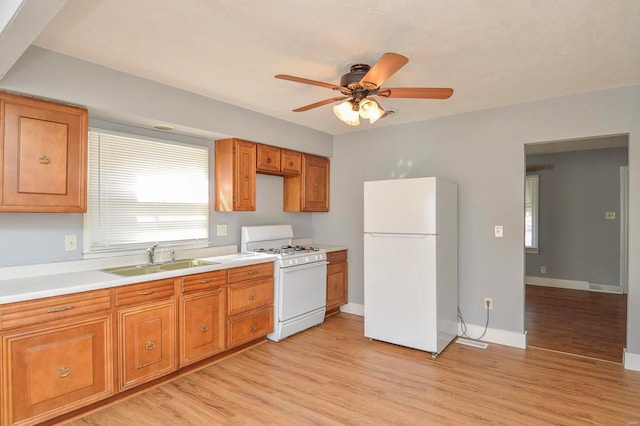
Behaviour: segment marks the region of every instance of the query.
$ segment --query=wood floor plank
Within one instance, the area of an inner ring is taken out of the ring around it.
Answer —
[[[527,344],[531,346],[575,354],[614,362],[622,363],[623,349],[626,345],[627,296],[622,294],[615,294],[539,286],[526,285],[525,326],[527,330]]]
[[[277,343],[269,342],[82,418],[71,421],[69,425],[240,425],[294,425],[467,424],[561,424],[565,425],[604,424],[627,424],[640,421],[640,372],[626,370],[616,364],[535,349],[523,350],[492,344],[485,350],[453,343],[434,361],[429,353],[367,339],[363,334],[362,317],[341,313],[328,318],[324,324]]]

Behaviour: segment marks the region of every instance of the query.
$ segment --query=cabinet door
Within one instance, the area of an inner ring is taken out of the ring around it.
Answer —
[[[119,373],[120,390],[127,389],[172,372],[176,370],[176,328],[175,302],[172,300],[125,309],[118,311]]]
[[[273,321],[273,306],[265,309],[257,311],[253,311],[249,314],[239,315],[234,316],[227,319],[227,331],[228,349],[230,349],[265,336],[273,331],[274,324]]]
[[[275,147],[267,145],[257,144],[257,171],[268,173],[279,173],[281,166],[281,152],[280,148]]]
[[[213,292],[183,297],[181,303],[181,328],[180,363],[181,367],[221,352],[225,349],[225,338],[224,334],[225,322],[224,288],[222,287]]]
[[[299,152],[282,149],[281,156],[281,170],[283,174],[296,175],[300,175],[301,171],[301,162],[302,154]]]
[[[347,303],[347,263],[345,262],[335,263],[331,262],[327,267],[327,299],[326,306],[327,312],[334,310]]]
[[[235,210],[240,211],[255,211],[256,207],[255,203],[256,197],[255,193],[256,165],[256,144],[251,142],[237,141],[235,159],[235,192],[234,196],[235,206]]]
[[[113,359],[111,331],[111,316],[103,316],[58,326],[9,334],[2,337],[2,352],[4,356],[2,364],[2,381],[3,397],[2,424],[10,424],[19,423],[34,424],[103,399],[113,394]]]
[[[86,175],[87,153],[87,110],[15,95],[0,93],[3,128],[0,140],[0,162],[3,167],[0,192],[0,211],[33,212],[86,212]]]
[[[303,173],[304,183],[302,203],[302,211],[311,212],[324,212],[329,210],[329,160],[325,158],[305,155],[303,158]]]

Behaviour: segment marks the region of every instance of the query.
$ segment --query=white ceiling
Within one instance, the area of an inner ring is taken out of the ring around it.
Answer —
[[[268,1],[246,0],[68,0],[33,43],[39,46],[335,135],[369,128],[386,126],[565,95],[640,84],[640,0],[321,0],[284,0]],[[407,56],[411,61],[382,85],[388,87],[452,87],[456,91],[450,100],[379,99],[385,108],[395,109],[397,113],[372,125],[365,121],[354,129],[336,119],[330,105],[295,114],[292,109],[338,95],[329,89],[275,79],[274,74],[284,73],[335,84],[353,63],[374,64],[384,52],[395,52]]]

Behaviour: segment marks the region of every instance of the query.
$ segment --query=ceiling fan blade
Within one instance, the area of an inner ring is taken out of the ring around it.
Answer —
[[[334,102],[335,102],[349,98],[346,96],[339,96],[341,97],[336,97],[328,99],[314,103],[301,107],[297,108],[292,111],[296,112],[301,112],[309,110],[318,107]]]
[[[275,78],[296,82],[318,86],[327,88],[339,91],[340,87],[333,84],[312,80],[294,76],[282,74],[274,75]]]
[[[406,64],[409,60],[407,57],[394,53],[387,52],[371,68],[360,81],[361,84],[366,87],[365,83],[377,86],[378,87],[385,81]]]
[[[436,99],[447,99],[451,97],[453,93],[453,89],[449,88],[385,88],[378,91],[377,95],[379,96],[391,98],[413,98]]]

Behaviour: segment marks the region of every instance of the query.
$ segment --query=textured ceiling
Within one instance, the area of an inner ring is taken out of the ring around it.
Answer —
[[[39,46],[325,132],[338,134],[577,93],[640,84],[640,0],[363,0],[286,0],[266,1],[244,0],[69,0],[33,43]],[[336,96],[336,91],[273,78],[275,74],[284,73],[335,84],[353,63],[375,63],[384,52],[397,52],[411,60],[382,86],[391,87],[452,87],[456,91],[450,100],[379,99],[383,106],[398,112],[372,125],[366,121],[354,129],[336,119],[330,105],[295,114],[291,109]]]

